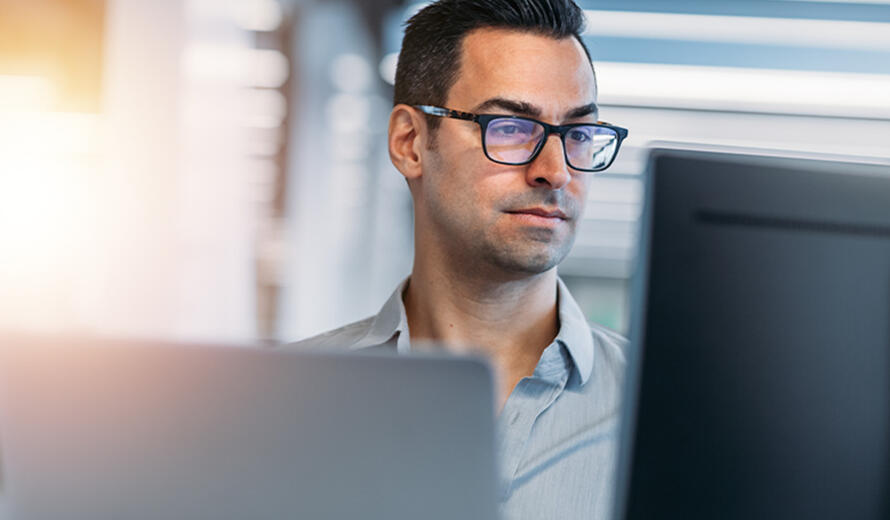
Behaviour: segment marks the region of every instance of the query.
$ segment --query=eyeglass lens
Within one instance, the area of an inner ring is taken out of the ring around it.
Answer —
[[[495,161],[512,164],[521,164],[529,161],[539,144],[544,134],[544,127],[534,121],[512,118],[499,118],[491,120],[486,128],[485,142],[486,154]],[[564,140],[565,152],[568,164],[572,168],[582,170],[596,170],[606,167],[612,160],[616,152],[618,141],[618,135],[614,130],[604,127],[583,125],[568,129]]]

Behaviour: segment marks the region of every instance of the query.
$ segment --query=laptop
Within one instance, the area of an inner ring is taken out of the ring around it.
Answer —
[[[617,520],[656,518],[711,519],[809,519],[890,520],[890,163],[761,156],[749,154],[656,149],[649,160],[639,268],[633,283],[633,311],[614,514]]]
[[[488,519],[496,518],[493,390],[489,367],[479,359],[297,352],[232,347],[166,344],[148,341],[7,338],[0,340],[0,467],[2,471],[2,497],[10,520],[194,519]]]

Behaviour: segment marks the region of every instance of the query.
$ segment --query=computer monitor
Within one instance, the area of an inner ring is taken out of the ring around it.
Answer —
[[[890,168],[886,165],[660,149],[650,153],[638,272],[634,281],[631,337],[614,514],[620,520],[659,518],[708,519],[818,519],[873,520],[890,518]]]

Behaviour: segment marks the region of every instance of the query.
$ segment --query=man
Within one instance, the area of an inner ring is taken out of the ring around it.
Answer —
[[[571,247],[593,173],[610,166],[626,130],[597,122],[595,78],[589,55],[580,38],[584,13],[570,0],[441,0],[425,7],[408,21],[396,73],[395,104],[389,120],[389,152],[394,165],[406,179],[414,201],[415,255],[412,274],[397,288],[378,315],[299,343],[298,347],[336,347],[390,349],[403,353],[422,342],[435,342],[454,352],[478,352],[490,358],[497,381],[499,414],[500,500],[506,518],[606,518],[610,504],[615,454],[616,413],[624,364],[623,337],[598,326],[591,327],[555,271]]]

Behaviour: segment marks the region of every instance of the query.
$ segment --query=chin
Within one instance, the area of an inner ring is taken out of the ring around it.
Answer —
[[[524,254],[506,254],[498,255],[494,259],[494,263],[506,271],[531,275],[544,273],[556,267],[565,257],[568,251],[547,249],[535,252],[527,252]]]
[[[554,268],[569,254],[574,241],[574,234],[558,237],[549,232],[546,236],[530,236],[526,232],[519,236],[489,235],[473,244],[469,244],[465,251],[473,251],[473,256],[490,265],[494,266],[503,272],[527,276],[541,274]]]

